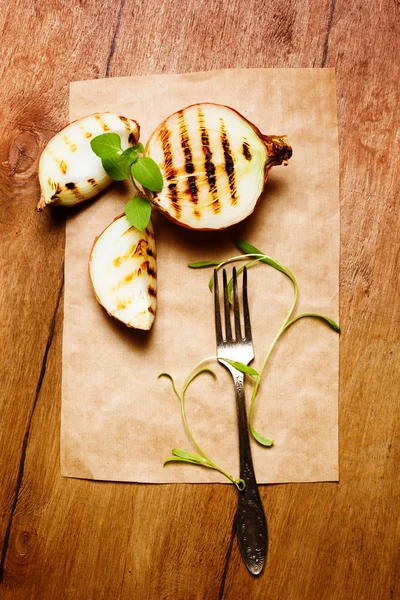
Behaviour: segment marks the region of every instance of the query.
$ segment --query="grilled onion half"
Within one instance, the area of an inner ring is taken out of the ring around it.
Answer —
[[[153,203],[170,219],[188,228],[204,230],[222,229],[238,223],[252,213],[263,190],[270,168],[275,165],[286,164],[292,153],[292,149],[285,141],[284,136],[263,135],[258,128],[236,111],[226,106],[209,103],[202,103],[189,106],[169,116],[152,134],[146,145],[146,155],[152,158],[160,167],[164,180],[164,189],[154,196]]]
[[[89,273],[96,297],[99,302],[109,314],[124,323],[129,327],[146,330],[150,329],[154,321],[157,304],[156,265],[156,253],[153,229],[151,221],[143,233],[131,225],[125,215],[121,215],[112,221],[108,227],[96,238],[91,251],[89,262]]]

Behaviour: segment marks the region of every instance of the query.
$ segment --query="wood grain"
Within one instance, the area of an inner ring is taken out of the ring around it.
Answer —
[[[400,350],[399,339],[399,86],[399,4],[393,0],[368,3],[333,0],[280,2],[199,0],[159,2],[73,0],[67,4],[50,0],[28,4],[19,0],[12,4],[2,2],[0,24],[2,28],[0,178],[1,267],[0,560],[0,597],[5,600],[48,599],[266,599],[394,599],[400,597],[399,570],[399,401]],[[260,579],[251,579],[242,564],[231,527],[236,505],[235,489],[221,485],[136,485],[61,479],[59,463],[64,225],[64,210],[34,212],[39,192],[37,177],[38,156],[48,140],[67,122],[68,81],[89,78],[239,67],[336,67],[341,161],[341,247],[340,484],[308,484],[262,487],[261,492],[271,531],[270,553],[266,571]]]

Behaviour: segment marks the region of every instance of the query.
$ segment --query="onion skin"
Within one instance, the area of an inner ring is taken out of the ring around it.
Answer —
[[[292,148],[287,144],[284,136],[262,134],[258,128],[235,110],[226,106],[209,103],[192,104],[166,118],[150,136],[146,146],[146,155],[151,157],[160,167],[165,183],[162,192],[154,194],[153,203],[167,218],[185,227],[200,230],[215,230],[227,228],[243,220],[253,212],[262,193],[270,170],[274,166],[287,163],[292,155]]]
[[[49,141],[41,155],[39,163],[39,179],[41,191],[41,196],[36,210],[40,211],[50,204],[57,205],[71,206],[93,198],[112,183],[112,179],[108,176],[104,169],[100,158],[95,155],[90,146],[90,141],[95,137],[104,133],[113,132],[121,136],[121,145],[123,149],[135,144],[139,141],[140,129],[138,123],[123,116],[111,113],[96,113],[84,117],[69,124]]]
[[[152,326],[155,318],[157,306],[157,275],[156,252],[153,228],[151,220],[143,233],[132,226],[124,213],[113,220],[94,241],[90,254],[88,269],[90,278],[96,298],[109,315],[120,321],[130,328],[149,330]]]

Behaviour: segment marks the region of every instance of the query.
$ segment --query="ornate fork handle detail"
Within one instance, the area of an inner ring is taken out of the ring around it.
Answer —
[[[243,293],[242,298],[243,328],[241,322],[236,268],[233,268],[233,327],[231,321],[231,312],[226,269],[223,270],[224,331],[222,325],[217,270],[214,271],[214,294],[215,324],[217,347],[217,354],[221,363],[229,370],[234,380],[238,423],[240,463],[240,477],[245,481],[245,489],[239,492],[239,498],[237,516],[237,534],[240,551],[247,568],[254,575],[259,575],[262,571],[266,560],[268,541],[267,523],[259,494],[252,460],[245,400],[244,383],[244,374],[225,359],[247,365],[254,359],[249,307],[247,293],[247,270],[244,266],[243,275]]]
[[[267,553],[268,539],[268,533],[266,520],[260,497],[254,472],[250,446],[245,402],[244,385],[244,375],[238,371],[232,372],[234,378],[239,436],[240,464],[240,476],[246,483],[245,489],[239,493],[237,516],[237,532],[239,548],[250,572],[255,575],[259,575],[263,568]]]

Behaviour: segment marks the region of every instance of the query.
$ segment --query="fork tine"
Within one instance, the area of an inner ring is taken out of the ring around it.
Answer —
[[[240,320],[240,313],[238,293],[237,278],[237,274],[235,266],[233,269],[233,299],[234,315],[235,333],[235,337],[236,341],[242,339],[241,333]]]
[[[217,344],[222,343],[222,335],[221,320],[219,295],[218,280],[217,270],[214,268],[214,295],[215,317],[215,322],[216,338]]]
[[[250,319],[247,290],[247,269],[248,268],[244,267],[243,274],[243,310],[244,316],[245,338],[246,340],[251,341],[252,337]]]
[[[223,271],[223,281],[224,303],[225,324],[226,336],[226,341],[232,341],[232,336],[230,316],[230,311],[228,291],[227,276],[225,268]]]

